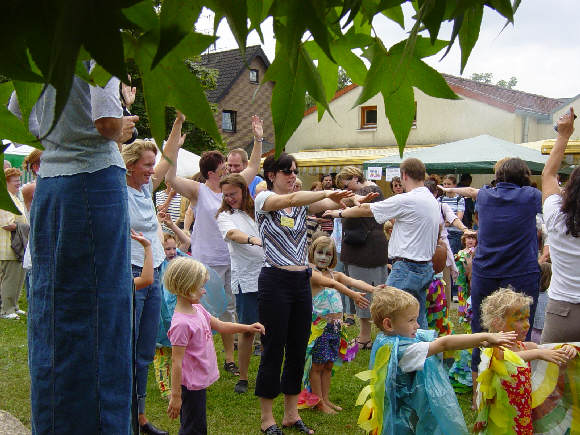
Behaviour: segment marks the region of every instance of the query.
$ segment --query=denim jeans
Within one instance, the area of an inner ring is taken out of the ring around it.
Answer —
[[[394,263],[391,271],[387,279],[387,285],[403,290],[411,294],[418,300],[420,305],[418,321],[421,329],[428,329],[426,314],[426,291],[433,278],[434,271],[431,262],[425,264],[421,264],[409,262],[403,260],[399,260]]]
[[[149,286],[136,291],[135,294],[135,328],[136,350],[135,360],[136,366],[136,384],[138,403],[138,413],[145,413],[145,400],[147,389],[148,370],[149,366],[153,361],[154,357],[161,312],[161,292],[160,267],[154,269],[154,282]],[[141,275],[142,268],[132,264],[132,269],[133,277],[137,277]]]
[[[132,372],[131,367],[132,289],[130,267],[129,224],[125,170],[114,166],[96,172],[38,179],[31,211],[31,243],[32,267],[30,277],[28,332],[31,388],[32,434],[130,434]]]

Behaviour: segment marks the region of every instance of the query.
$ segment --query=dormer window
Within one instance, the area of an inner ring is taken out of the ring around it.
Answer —
[[[259,73],[257,69],[250,69],[249,72],[249,77],[250,83],[258,84],[259,82]]]

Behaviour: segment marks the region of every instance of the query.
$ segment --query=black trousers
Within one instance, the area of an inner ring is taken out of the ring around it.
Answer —
[[[273,267],[263,267],[260,274],[258,284],[258,302],[259,320],[265,327],[266,334],[261,337],[263,349],[257,376],[255,392],[255,396],[272,399],[281,393],[291,395],[299,394],[304,369],[306,348],[308,343],[312,318],[312,296],[310,284],[311,270],[295,271],[290,271]],[[280,376],[283,359],[284,367]]]
[[[198,390],[188,390],[185,386],[181,385],[182,395],[182,406],[180,412],[180,425],[179,435],[207,435],[206,402],[206,389]]]

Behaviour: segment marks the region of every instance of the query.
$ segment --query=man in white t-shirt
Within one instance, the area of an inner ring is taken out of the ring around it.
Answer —
[[[436,247],[439,230],[440,208],[434,197],[424,185],[425,173],[425,165],[417,158],[407,158],[400,164],[401,180],[406,193],[396,195],[375,203],[366,204],[341,210],[327,211],[324,216],[345,218],[364,217],[374,217],[379,224],[391,219],[395,219],[392,235],[389,243],[389,257],[393,263],[392,270],[387,279],[387,285],[404,290],[416,297],[420,304],[419,323],[422,329],[427,329],[427,324],[425,304],[425,290],[433,278],[433,270],[431,260]]]

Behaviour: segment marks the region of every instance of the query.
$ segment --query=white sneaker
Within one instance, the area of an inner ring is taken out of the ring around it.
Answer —
[[[10,314],[2,315],[1,317],[4,319],[14,320],[19,319],[19,318],[18,314],[14,313],[12,313]]]
[[[26,315],[26,312],[22,310],[18,309],[17,311],[16,309],[16,314],[21,315]]]

